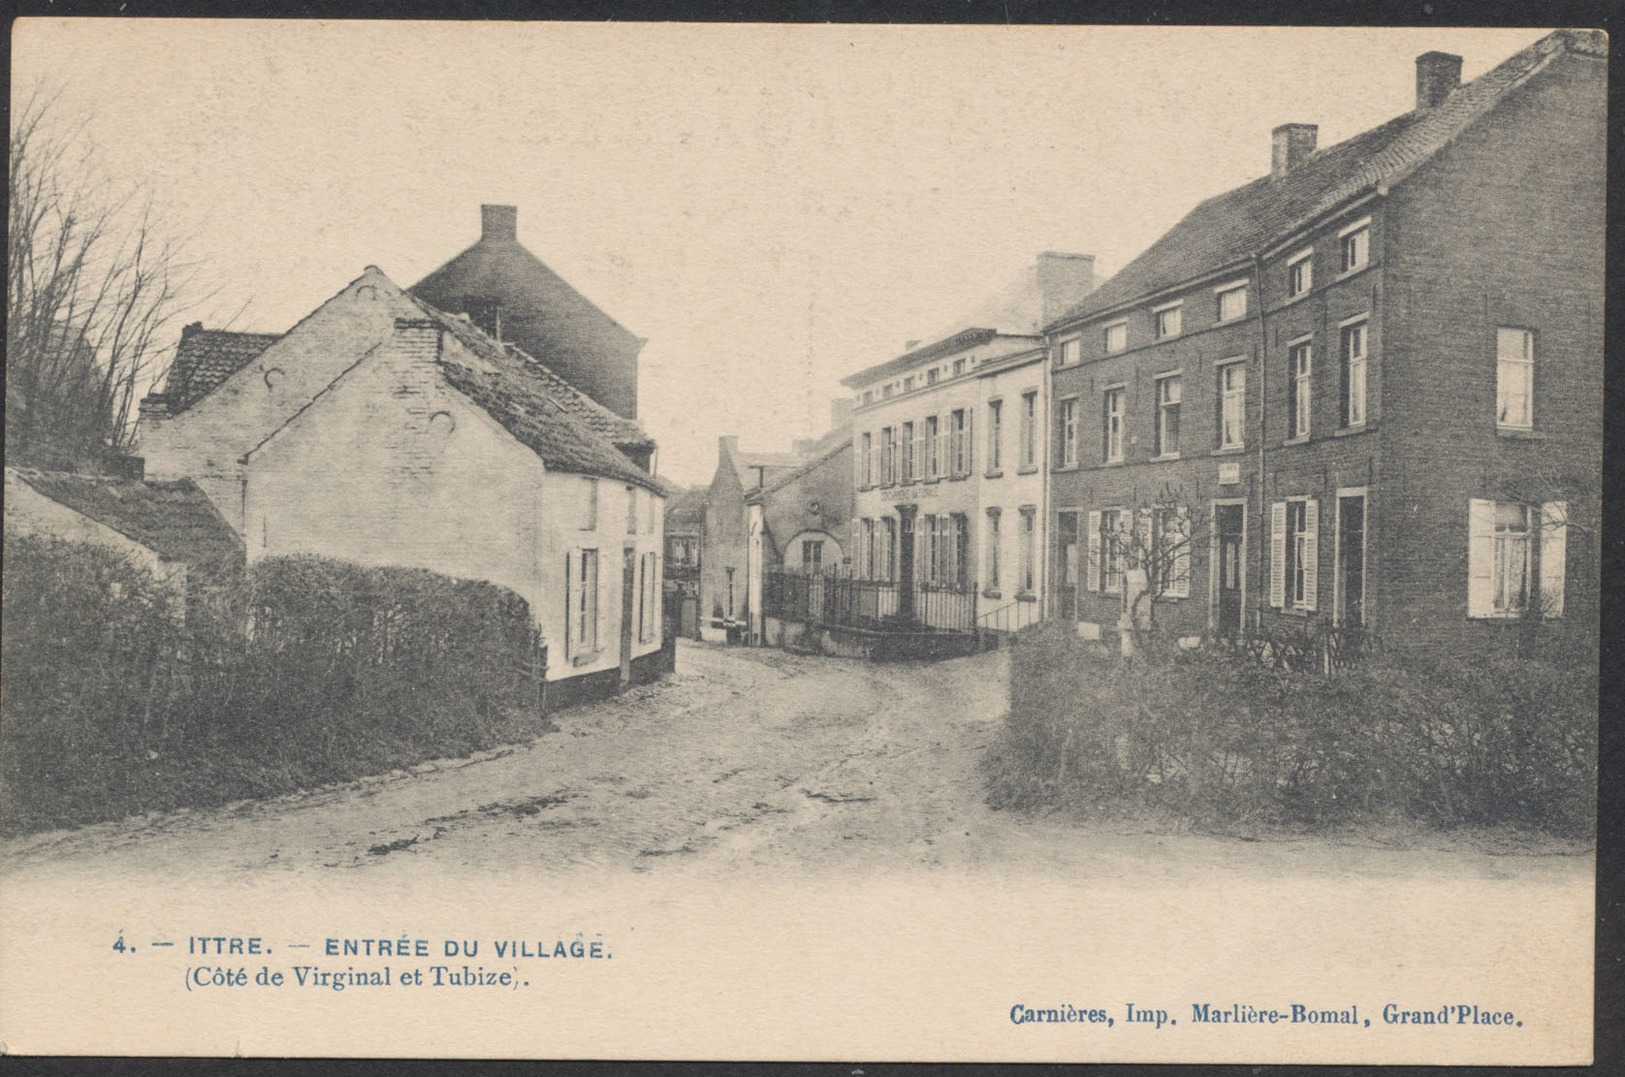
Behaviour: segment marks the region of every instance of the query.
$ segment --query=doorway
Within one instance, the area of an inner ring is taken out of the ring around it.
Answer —
[[[1362,627],[1366,622],[1365,605],[1366,499],[1364,493],[1339,493],[1338,502],[1336,624]]]
[[[1245,505],[1232,503],[1214,505],[1216,584],[1214,614],[1215,629],[1220,636],[1233,637],[1239,635],[1242,629],[1243,595],[1244,580],[1243,575],[1245,532]]]

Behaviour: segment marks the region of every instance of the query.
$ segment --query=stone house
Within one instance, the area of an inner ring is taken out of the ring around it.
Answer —
[[[557,704],[657,675],[665,661],[661,646],[662,485],[616,445],[615,432],[630,421],[606,411],[515,345],[498,342],[464,318],[441,312],[370,268],[284,334],[250,340],[195,329],[186,335],[165,392],[143,401],[139,449],[153,478],[194,480],[245,544],[247,559],[308,552],[371,565],[402,565],[501,584],[525,597],[548,645],[549,700]],[[215,370],[182,358],[206,353],[231,356]]]
[[[1314,124],[1288,123],[1273,131],[1270,174],[1205,201],[1072,311],[1048,325],[1055,432],[1049,498],[1052,573],[1062,581],[1054,608],[1090,637],[1118,630],[1128,592],[1153,593],[1160,626],[1178,636],[1293,631],[1327,625],[1373,630],[1388,642],[1475,654],[1531,643],[1562,649],[1596,639],[1603,349],[1606,42],[1599,33],[1557,31],[1469,83],[1460,84],[1461,58],[1431,51],[1417,58],[1415,108],[1331,147],[1319,148]],[[1149,576],[1135,565],[1134,552],[1151,552]]]

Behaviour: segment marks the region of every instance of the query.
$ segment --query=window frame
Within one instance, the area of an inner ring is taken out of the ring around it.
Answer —
[[[1055,366],[1064,367],[1079,365],[1082,360],[1082,334],[1073,334],[1059,340],[1056,349]]]
[[[1108,464],[1122,463],[1124,454],[1126,418],[1125,414],[1126,384],[1118,384],[1102,388],[1102,462]]]
[[[1215,324],[1225,324],[1235,322],[1246,318],[1249,309],[1248,280],[1243,279],[1214,287],[1215,303]],[[1224,311],[1226,298],[1240,296],[1240,310],[1226,316]]]
[[[1020,419],[1021,424],[1018,465],[1018,471],[1025,472],[1037,469],[1038,465],[1038,389],[1027,389],[1021,393],[1022,409]]]
[[[1116,354],[1126,350],[1128,346],[1127,335],[1128,321],[1125,317],[1106,324],[1101,327],[1103,354]],[[1120,339],[1114,348],[1113,344],[1113,338],[1116,334]]]
[[[1154,375],[1155,397],[1154,454],[1157,459],[1177,459],[1180,455],[1180,422],[1182,406],[1182,370],[1173,370]],[[1171,387],[1177,391],[1178,399],[1170,400],[1164,398]],[[1170,442],[1168,424],[1171,415],[1172,421],[1172,448],[1168,447]]]
[[[1371,217],[1365,217],[1338,230],[1339,276],[1345,276],[1367,268],[1371,263]],[[1351,251],[1357,252],[1359,258],[1351,260]]]
[[[1215,363],[1215,387],[1217,398],[1216,451],[1233,451],[1244,450],[1246,443],[1246,388],[1247,374],[1245,357],[1236,357]],[[1228,407],[1233,399],[1236,407],[1235,424],[1236,441],[1231,442],[1226,441],[1226,424],[1228,416]],[[1231,387],[1226,385],[1227,376],[1233,371],[1240,374],[1240,385]]]
[[[1314,247],[1309,247],[1288,258],[1286,262],[1286,295],[1288,300],[1294,300],[1310,293],[1314,286]],[[1301,287],[1298,282],[1296,270],[1303,269]]]
[[[1293,442],[1307,440],[1312,431],[1313,387],[1313,335],[1307,335],[1290,341],[1287,348],[1289,434],[1286,440]],[[1303,358],[1302,369],[1298,368],[1300,354]]]
[[[989,419],[988,428],[987,464],[989,473],[995,475],[1002,473],[1002,398],[994,398],[987,401]]]
[[[1368,396],[1370,341],[1370,314],[1364,313],[1339,323],[1339,351],[1341,375],[1341,424],[1343,429],[1362,429],[1368,422]],[[1359,355],[1351,353],[1350,342],[1357,337],[1360,345]]]
[[[1057,427],[1060,443],[1058,468],[1065,469],[1075,468],[1080,465],[1079,442],[1079,397],[1075,394],[1061,398],[1057,403],[1058,412]]]
[[[1180,300],[1155,306],[1151,309],[1153,326],[1153,336],[1156,341],[1171,339],[1182,335],[1182,313],[1183,301]],[[1171,329],[1165,320],[1171,318]]]
[[[1538,341],[1535,329],[1517,325],[1496,325],[1495,331],[1496,379],[1496,426],[1498,430],[1529,431],[1534,430],[1535,377]],[[1524,422],[1503,418],[1509,396],[1509,371],[1515,371],[1521,383]],[[1510,358],[1504,355],[1501,347],[1503,334],[1521,333],[1526,358]]]

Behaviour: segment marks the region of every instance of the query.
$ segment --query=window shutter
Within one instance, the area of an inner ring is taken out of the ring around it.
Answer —
[[[975,449],[976,443],[974,435],[974,416],[977,410],[976,406],[966,406],[965,413],[964,452],[965,466],[964,474],[968,475],[974,473],[976,456]]]
[[[1286,503],[1278,501],[1271,505],[1271,553],[1269,602],[1272,607],[1281,608],[1285,603]]]
[[[1566,502],[1545,502],[1540,508],[1541,528],[1539,535],[1539,584],[1542,617],[1557,618],[1563,614],[1566,557],[1566,530],[1568,524]]]
[[[574,616],[572,560],[570,553],[566,552],[564,559],[564,586],[563,591],[565,602],[564,631],[564,655],[569,656],[572,652],[571,626]]]
[[[1304,588],[1305,593],[1303,608],[1312,611],[1317,608],[1318,580],[1318,499],[1310,498],[1305,501]]]
[[[1099,511],[1090,511],[1087,517],[1087,545],[1086,590],[1097,593],[1101,588],[1101,515]]]
[[[1467,601],[1469,617],[1488,617],[1493,615],[1494,515],[1494,502],[1481,499],[1470,499],[1468,525],[1468,590]]]

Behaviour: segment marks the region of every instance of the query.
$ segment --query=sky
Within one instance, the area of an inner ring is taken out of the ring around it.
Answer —
[[[13,97],[43,80],[58,91],[60,115],[80,120],[101,169],[150,193],[214,291],[186,320],[280,333],[372,264],[407,287],[478,239],[480,203],[517,204],[520,242],[647,344],[641,355],[639,419],[660,445],[660,473],[685,485],[706,482],[716,465],[716,438],[736,434],[748,451],[776,451],[826,430],[841,377],[902,353],[906,341],[946,327],[1048,250],[1094,254],[1101,280],[1124,265],[1201,200],[1267,173],[1271,128],[1287,122],[1317,123],[1324,148],[1412,108],[1415,56],[1432,48],[1462,55],[1467,81],[1543,35],[1536,29],[1309,29],[1089,27],[949,27],[30,19],[13,28]]]

